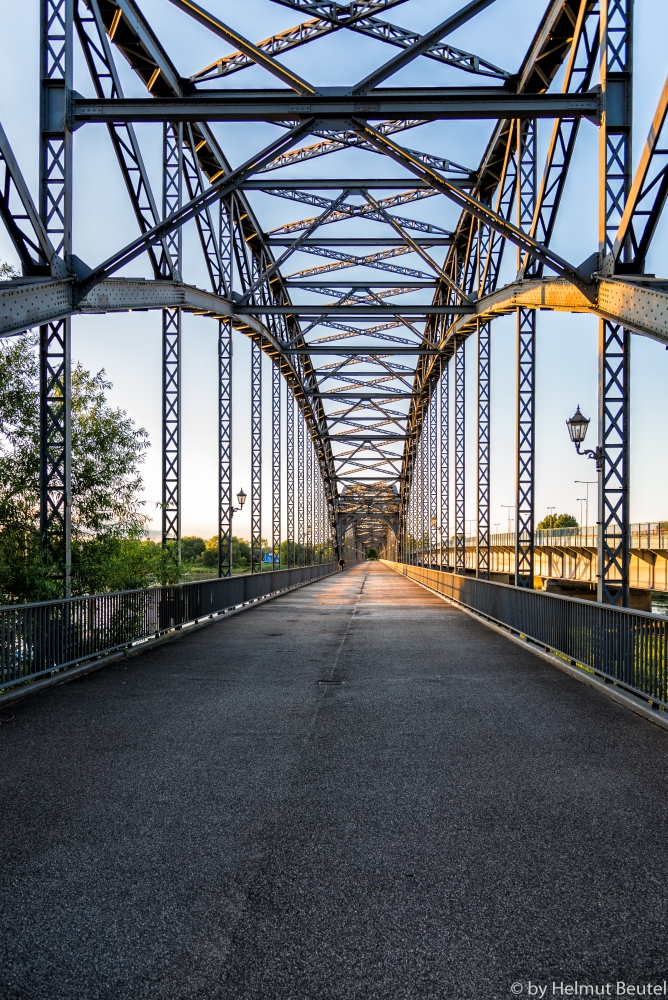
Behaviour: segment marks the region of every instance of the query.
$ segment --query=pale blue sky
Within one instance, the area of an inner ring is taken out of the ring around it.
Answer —
[[[543,313],[538,320],[537,390],[537,517],[545,515],[548,505],[579,515],[581,490],[574,479],[593,479],[593,463],[576,456],[563,423],[578,405],[595,419],[597,376],[597,320],[588,317]],[[160,313],[77,318],[73,323],[73,355],[93,370],[104,368],[114,384],[111,398],[149,431],[153,445],[144,468],[148,508],[160,498]],[[183,532],[210,535],[216,531],[217,478],[216,437],[216,323],[185,315],[183,375]],[[632,520],[668,518],[668,472],[663,458],[664,428],[668,423],[668,356],[663,346],[634,336],[632,354]],[[75,134],[74,251],[89,264],[96,264],[136,236],[136,226],[104,128],[89,125]],[[33,193],[37,178],[38,2],[0,0],[4,30],[0,39],[0,116]],[[506,512],[500,505],[514,503],[515,395],[515,319],[508,317],[494,322],[492,354],[492,523],[506,527]],[[553,247],[576,264],[597,248],[597,129],[584,121]],[[545,6],[542,0],[501,0],[451,38],[453,44],[475,51],[510,71],[516,70]],[[636,163],[668,68],[664,47],[668,32],[667,0],[640,0],[636,3],[634,107]],[[350,84],[397,51],[351,33],[340,33],[284,56],[284,62],[318,85]],[[164,0],[139,0],[179,70],[186,76],[231,50]],[[476,167],[492,127],[492,122],[433,123],[405,134],[406,144]],[[298,22],[297,13],[267,0],[245,0],[244,4],[207,0],[211,10],[255,41]],[[249,346],[243,337],[235,336],[235,398],[234,489],[250,487],[248,430]],[[371,154],[350,150],[342,157],[325,157],[301,166],[303,176],[376,173],[395,176],[399,168]],[[278,133],[272,125],[214,127],[233,165]],[[427,29],[461,6],[461,0],[440,3],[411,0],[388,13],[388,19],[410,28]],[[476,80],[424,59],[395,77],[396,84],[465,84]],[[474,517],[475,344],[467,345],[468,387],[468,516]],[[257,195],[253,202],[265,229],[308,213],[303,207]],[[161,126],[145,126],[138,130],[155,189],[159,193]],[[206,287],[206,278],[192,224],[185,237],[184,279]],[[418,216],[453,225],[458,212],[440,197],[413,207]],[[667,275],[668,221],[663,219],[648,262],[648,270]],[[273,81],[257,68],[229,78],[229,86],[273,86]],[[126,94],[142,94],[142,88],[119,58]],[[76,62],[75,87],[84,94],[92,93],[80,58]],[[4,230],[0,235],[0,259],[15,260]],[[247,512],[235,518],[235,533],[249,535]],[[139,259],[126,272],[150,276],[146,264]],[[267,480],[264,534],[270,532],[269,485]],[[514,253],[506,255],[506,280],[514,274]],[[540,142],[544,145],[551,123],[540,124]],[[265,383],[267,408],[270,377],[267,365]],[[314,259],[295,258],[294,269]]]

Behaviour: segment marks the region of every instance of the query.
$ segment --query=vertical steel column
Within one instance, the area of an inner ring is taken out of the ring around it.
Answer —
[[[422,422],[419,439],[419,469],[418,492],[418,520],[419,542],[419,565],[424,566],[425,548],[425,449],[426,436],[425,429],[425,421],[427,414],[426,410],[423,413]]]
[[[219,381],[219,526],[218,553],[218,577],[232,576],[233,554],[232,531],[232,509],[233,505],[232,486],[232,326],[230,322],[220,320],[218,341]]]
[[[465,509],[465,338],[457,336],[455,346],[455,573],[464,574],[466,566],[466,532]]]
[[[312,444],[308,426],[306,427],[305,442],[306,452],[305,456],[306,488],[306,540],[307,546],[305,562],[306,565],[311,565],[313,560],[312,555],[313,537],[312,508],[312,488],[313,482],[312,471]]]
[[[438,395],[435,389],[431,397],[429,411],[429,537],[429,564],[431,568],[436,564],[437,544],[437,525],[438,491],[437,460],[438,455],[437,438],[438,422],[437,417]]]
[[[252,573],[261,572],[262,566],[262,393],[262,351],[259,344],[253,339],[251,349],[251,565]]]
[[[163,309],[162,318],[162,544],[169,561],[171,573],[177,572],[180,561],[181,515],[180,507],[181,481],[181,309]],[[182,197],[183,124],[165,123],[163,131],[163,217],[170,215],[181,207]],[[174,271],[180,276],[182,251],[181,229],[177,228],[166,237],[165,244]],[[165,275],[169,272],[165,260]]]
[[[304,538],[304,468],[304,451],[305,435],[304,420],[300,407],[297,413],[297,502],[298,566],[305,566],[304,557],[305,553]]]
[[[629,524],[630,356],[631,336],[629,330],[600,319],[599,336],[599,453],[600,457],[599,490],[599,542],[597,599],[603,603],[628,607],[630,550]],[[633,0],[601,0],[601,87],[604,98],[604,114],[600,137],[600,184],[599,249],[602,261],[611,251],[630,188],[632,176],[632,54]],[[628,245],[621,251],[620,262],[630,259]]]
[[[533,590],[534,582],[534,504],[535,482],[535,346],[536,314],[534,310],[519,308],[517,312],[517,411],[516,526],[515,585]],[[529,232],[533,219],[536,197],[537,156],[535,120],[517,120],[517,223],[519,228]],[[521,254],[518,249],[518,268],[521,262]]]
[[[318,565],[322,562],[321,533],[322,503],[322,482],[320,474],[319,465],[316,460],[315,465],[315,498],[314,502],[315,538],[316,551],[318,555],[317,560]]]
[[[413,508],[413,564],[417,566],[419,559],[419,503],[420,489],[419,485],[420,465],[419,439],[418,438],[416,454],[416,464],[413,488],[412,506]]]
[[[295,402],[292,390],[288,387],[286,393],[286,525],[287,547],[287,568],[295,567],[295,475],[294,452],[295,445],[294,430],[294,420]]]
[[[40,540],[42,552],[49,572],[66,597],[71,591],[71,320],[65,319],[40,326]],[[72,86],[73,58],[72,44],[73,0],[42,0],[40,7],[40,112],[39,209],[41,218],[58,255],[71,267],[72,165],[72,136],[67,126],[68,93]]]
[[[232,513],[233,501],[232,461],[232,326],[230,321],[220,320],[218,332],[218,357],[219,361],[218,384],[219,427],[218,444],[219,489],[218,494],[218,577],[231,576],[233,571]],[[220,294],[230,296],[232,289],[232,262],[231,205],[222,199],[219,204],[219,242],[221,265],[221,283],[219,289]]]
[[[477,544],[476,574],[479,579],[489,579],[490,573],[490,376],[491,322],[479,322],[477,334],[477,358],[478,362],[477,381]]]
[[[281,524],[281,380],[281,374],[279,366],[275,363],[272,368],[272,567],[280,568]]]
[[[450,481],[449,460],[449,365],[446,361],[441,373],[441,464],[441,569],[449,569],[450,565],[449,548]]]

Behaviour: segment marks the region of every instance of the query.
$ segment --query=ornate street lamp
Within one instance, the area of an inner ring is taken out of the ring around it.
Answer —
[[[230,514],[241,511],[245,503],[247,496],[243,490],[241,487],[237,495],[237,499],[240,507],[230,507]]]
[[[601,471],[601,448],[582,450],[581,445],[585,439],[590,421],[590,419],[584,417],[578,405],[576,412],[570,419],[566,421],[570,437],[576,448],[577,453],[585,456],[595,461],[597,473]]]

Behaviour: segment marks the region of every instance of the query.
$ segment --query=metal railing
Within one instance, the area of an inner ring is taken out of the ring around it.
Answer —
[[[383,560],[388,566],[485,618],[564,658],[574,666],[583,667],[658,706],[668,708],[668,617],[597,604],[589,601],[520,588],[407,564],[394,563]]]
[[[335,564],[325,564],[169,586],[72,598],[64,600],[0,607],[0,693],[10,691],[19,685],[61,673],[108,655],[137,646],[167,633],[248,605],[260,599],[324,577],[334,572]]]

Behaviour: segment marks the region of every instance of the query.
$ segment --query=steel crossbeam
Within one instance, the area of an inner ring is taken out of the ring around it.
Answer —
[[[334,87],[334,94],[288,94],[285,90],[212,91],[186,96],[178,100],[171,98],[95,98],[71,97],[70,121],[74,130],[85,124],[159,122],[269,122],[282,123],[296,119],[320,121],[337,131],[342,120],[352,122],[355,117],[378,121],[412,118],[418,122],[510,118],[558,118],[566,115],[589,118],[597,124],[600,116],[600,101],[597,93],[576,96],[557,94],[514,94],[503,88],[427,88],[420,90],[383,89],[370,94],[368,99],[341,96]]]

